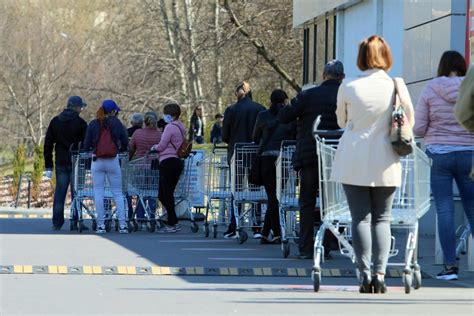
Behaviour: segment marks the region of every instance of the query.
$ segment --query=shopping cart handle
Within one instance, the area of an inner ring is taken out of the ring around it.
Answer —
[[[326,138],[337,139],[341,137],[344,132],[344,129],[338,129],[336,130],[313,130],[313,137],[319,136],[317,137],[321,138]]]

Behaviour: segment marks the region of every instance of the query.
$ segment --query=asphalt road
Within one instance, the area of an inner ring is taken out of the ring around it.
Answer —
[[[91,232],[79,235],[65,230],[58,232],[50,232],[50,221],[45,219],[0,219],[0,266],[4,268],[0,273],[0,315],[109,315],[113,314],[134,315],[170,315],[174,314],[203,315],[378,315],[474,315],[474,289],[465,283],[447,282],[425,277],[422,288],[405,295],[400,278],[388,278],[389,293],[383,295],[359,294],[355,277],[323,277],[321,291],[314,294],[310,276],[274,276],[276,269],[293,269],[299,271],[311,268],[312,260],[283,259],[278,245],[259,245],[256,240],[250,240],[241,246],[234,240],[203,238],[202,230],[196,234],[191,234],[187,227],[180,233],[172,235],[151,234],[144,231],[122,236],[114,232],[99,237]],[[197,267],[215,269],[222,272],[214,275],[194,276],[187,273],[176,275],[165,273],[138,275],[136,269],[126,270],[130,267],[195,267],[192,273],[197,273]],[[334,253],[334,259],[326,261],[323,267],[341,271],[353,271],[353,264],[346,258]],[[68,270],[63,274],[59,273],[61,267],[82,267],[75,276]],[[84,267],[102,267],[101,274],[87,273]],[[255,276],[264,268],[268,268],[271,276]],[[232,272],[233,268],[239,276],[224,276],[222,271]],[[106,275],[105,267],[111,267],[112,275]],[[242,271],[251,271],[253,276],[245,276]],[[46,271],[38,272],[36,267],[46,267]],[[26,271],[27,266],[33,267],[34,273]],[[125,275],[119,275],[121,266]],[[293,245],[292,254],[297,249]]]

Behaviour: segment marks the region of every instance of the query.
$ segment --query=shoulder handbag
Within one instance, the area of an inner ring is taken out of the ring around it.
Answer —
[[[403,104],[401,103],[401,99],[398,92],[397,84],[394,79],[395,92],[391,120],[391,126],[390,137],[393,150],[400,156],[405,156],[411,154],[413,151],[413,135],[411,127],[406,116]]]
[[[259,148],[259,152],[256,155],[254,159],[250,168],[248,179],[248,180],[251,184],[259,186],[263,185],[263,177],[261,171],[261,152],[266,145],[268,144],[272,137],[273,133],[277,128],[279,124],[279,123],[278,119],[277,122],[275,126],[272,130],[269,130],[268,137],[268,138],[264,140]]]
[[[101,124],[99,135],[99,137],[96,148],[96,157],[101,158],[112,158],[116,157],[118,152],[117,147],[113,141],[110,131],[106,126],[102,125]]]
[[[175,124],[172,124],[179,128],[183,138],[183,141],[179,148],[175,148],[177,147],[170,141],[171,145],[177,150],[177,156],[180,158],[188,158],[191,152],[192,148],[192,142],[186,139],[186,138],[183,132],[179,126]]]

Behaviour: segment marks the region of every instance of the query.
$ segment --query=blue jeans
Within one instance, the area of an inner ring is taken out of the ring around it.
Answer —
[[[431,188],[436,208],[438,223],[438,230],[440,243],[443,250],[445,264],[450,265],[456,264],[456,247],[455,224],[455,213],[453,197],[453,180],[456,182],[467,219],[472,228],[474,225],[474,180],[469,177],[472,165],[473,151],[461,151],[444,154],[433,154],[427,151],[428,156],[433,160],[431,171]]]
[[[72,168],[71,166],[56,166],[55,170],[56,176],[56,184],[54,196],[53,207],[53,213],[52,222],[55,227],[62,227],[64,223],[64,206],[68,188],[71,180]],[[75,211],[73,214],[74,219],[77,219],[77,215]],[[73,199],[73,192],[71,192],[71,199]]]

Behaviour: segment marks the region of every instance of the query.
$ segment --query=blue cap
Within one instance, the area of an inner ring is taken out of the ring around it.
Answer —
[[[83,101],[81,97],[77,96],[71,96],[68,98],[67,107],[77,107],[75,106],[85,107],[87,104],[84,102]]]
[[[102,102],[102,106],[104,110],[105,113],[108,113],[114,111],[120,111],[120,109],[117,105],[116,102],[110,99],[107,99]]]

